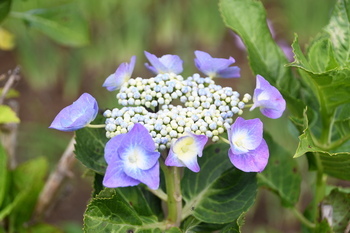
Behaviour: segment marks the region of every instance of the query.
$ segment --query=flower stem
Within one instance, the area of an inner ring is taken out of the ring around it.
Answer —
[[[295,208],[297,207],[292,207],[291,209],[294,214],[298,220],[306,226],[310,228],[315,228],[316,226],[315,224],[311,222],[306,218],[305,217],[298,209]]]
[[[162,162],[161,166],[164,173],[166,184],[166,191],[168,196],[167,201],[168,213],[167,220],[172,226],[176,226],[176,227],[180,226],[181,221],[182,207],[182,198],[180,184],[180,171],[178,167],[169,167],[165,165]]]
[[[105,128],[106,125],[104,124],[99,124],[95,125],[89,124],[87,125],[86,126],[86,127],[93,128]]]
[[[254,105],[252,104],[247,104],[243,107],[246,108],[250,108]]]
[[[162,189],[160,189],[154,190],[147,187],[147,190],[152,193],[159,198],[164,201],[167,202],[168,197],[166,193],[164,193]]]
[[[230,144],[230,141],[227,139],[221,136],[219,138],[224,142],[228,144]]]

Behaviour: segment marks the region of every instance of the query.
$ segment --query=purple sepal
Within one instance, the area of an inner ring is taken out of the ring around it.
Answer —
[[[132,56],[130,60],[130,64],[126,63],[126,62],[121,64],[114,73],[109,76],[105,81],[102,86],[106,88],[109,91],[113,91],[119,89],[123,84],[124,83],[129,80],[131,76],[135,66],[136,60],[136,56]]]
[[[160,153],[155,150],[155,145],[153,140],[147,129],[142,125],[137,122],[128,133],[124,134],[118,135],[109,140],[105,147],[105,159],[108,165],[105,176],[102,183],[107,187],[114,188],[118,187],[133,186],[143,182],[152,189],[157,189],[159,186],[159,161]]]
[[[98,112],[98,105],[96,99],[89,94],[88,93],[84,93],[72,104],[62,109],[55,118],[49,127],[55,129],[62,131],[74,131],[80,129],[84,127],[95,119]]]
[[[261,76],[257,74],[256,79],[256,87],[254,91],[253,100],[253,105],[250,109],[251,112],[255,108],[259,107],[262,114],[270,118],[275,119],[281,117],[286,107],[286,102],[280,92],[266,80]]]
[[[212,78],[216,77],[219,78],[219,77],[224,78],[236,78],[240,77],[240,68],[236,66],[230,66],[235,62],[234,58],[230,57],[229,59],[219,58],[215,58],[211,57],[208,53],[201,51],[196,50],[195,53],[196,58],[194,59],[196,68],[206,75]]]
[[[163,56],[159,58],[152,54],[146,51],[144,51],[145,55],[149,61],[151,65],[147,63],[145,63],[146,68],[155,74],[166,73],[172,73],[179,74],[183,71],[183,67],[182,66],[183,62],[180,58],[180,57],[176,55],[172,55],[168,54]]]
[[[230,148],[228,153],[230,160],[235,167],[243,171],[248,172],[259,172],[263,171],[267,164],[269,156],[269,151],[267,145],[265,141],[262,137],[263,129],[262,130],[263,125],[259,118],[249,120],[245,120],[239,116],[234,123],[228,131],[228,137],[230,144]]]
[[[208,140],[208,137],[204,135],[198,135],[191,133],[187,133],[186,135],[179,138],[173,143],[171,147],[167,158],[164,165],[171,166],[182,167],[186,167],[194,172],[199,172],[200,168],[197,161],[197,155],[201,158],[203,151],[204,147]]]

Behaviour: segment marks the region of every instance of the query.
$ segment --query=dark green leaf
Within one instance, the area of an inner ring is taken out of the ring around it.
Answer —
[[[12,176],[13,182],[13,186],[11,192],[14,198],[12,203],[9,204],[7,211],[10,210],[10,219],[11,225],[16,226],[20,226],[31,218],[37,199],[42,188],[44,184],[44,178],[46,177],[48,168],[48,164],[45,158],[41,157],[31,160],[20,165],[14,170]]]
[[[7,160],[7,156],[5,150],[0,142],[0,206],[1,208],[4,199],[7,192],[8,177]]]
[[[204,151],[203,156],[199,161],[201,169],[200,173],[195,173],[189,170],[185,170],[184,176],[182,180],[182,191],[183,197],[186,203],[184,210],[185,215],[189,215],[193,214],[200,221],[209,223],[222,224],[232,222],[232,219],[236,219],[252,205],[255,199],[257,188],[255,173],[245,173],[234,168],[228,158],[228,152],[229,146],[226,144],[215,144],[207,147]]]
[[[10,11],[11,5],[11,0],[1,0],[0,3],[0,23],[5,19]]]
[[[258,175],[258,184],[262,186],[266,187],[276,193],[281,199],[283,205],[287,207],[291,207],[295,205],[299,198],[300,193],[301,177],[296,161],[293,159],[291,154],[272,140],[271,136],[267,134],[264,134],[264,137],[268,144],[270,153],[269,161],[267,166],[263,172]]]
[[[105,145],[108,140],[105,135],[105,128],[99,128],[97,129],[93,128],[84,128],[76,131],[76,139],[75,150],[76,158],[83,164],[88,168],[100,174],[104,174],[107,165],[104,158],[104,149]],[[102,116],[98,116],[94,123],[103,123],[104,119]]]
[[[102,184],[102,183],[104,176],[97,173],[94,173],[93,190],[93,197],[97,196],[103,189],[104,188]]]
[[[330,205],[332,208],[332,216],[330,216],[332,223],[332,229],[336,232],[345,232],[345,230],[350,222],[350,193],[345,193],[336,189],[331,192],[329,196],[326,197],[324,202],[323,205]]]
[[[124,196],[124,198],[135,210],[139,215],[144,216],[149,216],[153,215],[152,211],[145,198],[140,187],[138,186],[134,186],[132,187],[127,187],[119,188],[120,193]]]
[[[165,229],[166,224],[157,222],[157,218],[154,216],[142,216],[138,214],[130,203],[128,203],[118,189],[105,189],[95,198],[90,202],[84,215],[84,232],[91,232],[95,233],[102,232],[114,232],[112,233],[121,232],[131,232],[136,233],[140,232],[145,233],[157,233],[163,232],[159,229]]]
[[[87,22],[83,18],[78,9],[77,5],[71,4],[66,5],[48,9],[37,9],[25,12],[13,12],[12,16],[25,21],[30,26],[40,31],[48,36],[57,42],[68,46],[79,47],[87,45],[89,42],[89,34]]]
[[[308,156],[317,156],[320,161],[322,166],[323,172],[334,177],[341,179],[350,180],[350,152],[342,152],[332,153],[321,148],[315,144],[314,140],[309,128],[308,123],[308,119],[305,110],[304,119],[304,127],[305,129],[302,135],[299,136],[299,144],[296,152],[294,157],[298,157],[308,152],[314,152]],[[309,158],[316,161],[317,158],[313,158]]]
[[[295,98],[299,88],[299,82],[293,77],[290,69],[285,67],[285,65],[288,61],[280,48],[275,42],[272,37],[266,21],[266,12],[261,2],[252,0],[220,0],[220,10],[223,18],[226,25],[237,33],[243,41],[247,49],[251,69],[253,70],[254,74],[259,74],[263,76],[273,85],[284,92],[287,95]]]

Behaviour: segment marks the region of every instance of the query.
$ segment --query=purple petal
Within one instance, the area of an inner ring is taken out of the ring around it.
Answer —
[[[160,180],[159,162],[157,161],[154,166],[147,170],[137,169],[135,167],[127,166],[126,167],[124,163],[124,170],[127,175],[132,178],[136,179],[145,184],[152,189],[158,189]]]
[[[170,150],[168,155],[165,161],[165,165],[168,166],[183,167],[187,166],[180,160],[179,160],[175,153],[174,154],[173,150]]]
[[[239,116],[234,123],[228,131],[228,137],[231,145],[231,149],[234,154],[243,154],[255,149],[261,144],[263,131],[263,125],[259,118],[249,120],[245,120]]]
[[[168,54],[158,58],[154,55],[146,51],[145,50],[145,55],[151,64],[145,63],[146,68],[150,70],[151,72],[155,74],[164,73],[173,73],[178,74],[182,72],[183,70],[182,65],[183,61],[176,55],[172,55]]]
[[[254,91],[253,101],[254,103],[250,110],[251,111],[259,106],[262,113],[262,114],[270,118],[275,119],[281,117],[286,107],[286,103],[283,97],[279,91],[260,75],[256,75],[256,88]]]
[[[122,63],[117,69],[114,74],[111,74],[105,81],[102,86],[107,88],[106,89],[109,91],[113,91],[119,89],[131,76],[135,66],[136,60],[136,56],[132,56],[130,62],[130,64],[126,63]]]
[[[254,150],[248,152],[244,154],[240,154],[238,155],[233,153],[233,152],[230,148],[229,152],[229,156],[230,160],[235,167],[245,172],[262,172],[265,168],[268,162],[269,154],[268,146],[267,145],[264,139],[263,139],[258,147]]]
[[[231,56],[229,59],[219,58],[212,58],[208,53],[201,51],[196,50],[198,51],[195,51],[196,58],[194,59],[196,67],[203,73],[208,76],[213,78],[216,77],[229,78],[233,78],[240,77],[239,71],[241,70],[236,66],[230,67],[235,61]]]
[[[125,139],[126,134],[121,134],[117,135],[112,138],[106,143],[104,151],[104,157],[106,161],[108,164],[114,162],[112,161],[120,160],[118,153],[118,150],[119,148],[122,144],[124,137]]]
[[[137,185],[141,182],[137,180],[132,178],[127,175],[126,174],[123,169],[123,162],[119,160],[120,161],[114,161],[108,165],[106,171],[105,175],[103,179],[103,185],[106,187],[113,188],[122,187],[133,186]]]
[[[49,128],[52,128],[63,131],[74,131],[84,127],[88,124],[95,119],[98,111],[98,106],[97,102],[94,97],[87,93],[83,93],[73,104],[66,107],[60,111],[51,124]]]

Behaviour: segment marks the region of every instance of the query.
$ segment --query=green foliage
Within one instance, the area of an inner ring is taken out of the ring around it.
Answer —
[[[275,42],[272,37],[266,21],[266,12],[261,2],[250,0],[220,0],[220,8],[222,16],[226,25],[237,33],[243,41],[247,49],[249,61],[254,74],[259,74],[265,77],[270,83],[278,88],[278,89],[288,91],[291,95],[296,94],[299,87],[297,80],[292,75],[291,70],[287,69],[284,65],[288,62],[280,47]]]
[[[3,201],[6,196],[5,194],[7,193],[8,185],[8,180],[7,161],[7,156],[5,152],[5,150],[1,144],[0,145],[0,207],[2,207],[2,205]]]
[[[5,19],[10,11],[11,5],[11,0],[2,0],[0,3],[0,23]]]
[[[44,178],[46,177],[48,166],[47,161],[43,158],[38,158],[31,160],[20,165],[13,171],[9,173],[10,179],[8,180],[9,184],[8,189],[8,194],[3,205],[3,207],[0,212],[0,220],[2,220],[6,217],[8,217],[9,225],[10,229],[18,229],[24,229],[24,223],[30,220],[39,194],[43,186],[44,182]]]
[[[149,213],[145,216],[139,214],[130,202],[126,201],[125,198],[118,189],[105,189],[95,198],[91,201],[84,215],[84,232],[136,232],[163,232],[158,228],[164,226],[164,224],[158,223],[156,216],[153,215],[149,216]],[[139,203],[143,206],[149,205],[141,200]]]
[[[283,205],[287,207],[291,207],[295,206],[298,201],[300,193],[301,177],[297,163],[292,157],[290,153],[273,141],[270,135],[266,134],[265,133],[264,137],[267,142],[269,146],[270,155],[268,165],[262,173],[258,175],[258,184],[269,189],[277,194],[281,199]]]
[[[89,35],[88,26],[86,22],[78,12],[74,11],[72,7],[73,6],[66,5],[48,9],[37,9],[25,12],[13,12],[12,15],[14,17],[25,21],[27,25],[36,29],[40,31],[61,44],[68,46],[72,46],[77,47],[86,46],[89,42]]]
[[[346,193],[342,192],[337,189],[335,189],[325,198],[324,205],[331,205],[333,211],[332,212],[332,217],[331,215],[332,221],[333,231],[336,232],[346,232],[345,230],[350,222],[350,193]]]
[[[98,129],[88,128],[84,128],[76,131],[76,139],[75,150],[76,158],[82,162],[87,168],[91,169],[95,172],[100,174],[104,174],[107,165],[104,159],[104,146],[108,140],[105,135],[105,129],[102,128]],[[103,117],[99,116],[93,123],[99,123],[103,121]]]
[[[19,123],[20,121],[16,114],[9,106],[5,105],[0,105],[0,124],[11,123]]]
[[[208,147],[204,150],[203,157],[199,162],[201,169],[200,173],[194,173],[186,169],[182,181],[182,194],[186,204],[184,208],[184,213],[192,214],[198,219],[204,222],[209,223],[223,224],[231,222],[239,217],[243,212],[247,211],[254,202],[257,188],[255,173],[245,173],[233,168],[231,163],[228,158],[227,152],[229,147],[227,144],[215,144]]]

